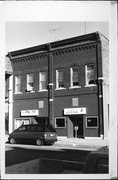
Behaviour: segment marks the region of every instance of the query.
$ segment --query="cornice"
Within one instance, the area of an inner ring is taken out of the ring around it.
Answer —
[[[13,64],[19,63],[32,62],[33,61],[42,59],[47,58],[48,54],[47,53],[43,54],[44,53],[40,54],[33,54],[28,56],[24,55],[26,56],[22,56],[12,59]]]
[[[96,47],[96,43],[90,43],[92,44],[88,43],[90,44],[75,46],[67,47],[56,49],[51,51],[52,55],[53,53],[53,56],[59,56],[67,54],[77,53],[87,50],[92,49]],[[31,62],[37,60],[44,59],[48,57],[48,54],[51,52],[49,52],[45,53],[47,52],[43,53],[33,53],[29,55],[23,55],[16,58],[13,58],[12,60],[13,64],[20,63]]]
[[[82,51],[83,51],[95,48],[96,44],[95,42],[94,44],[90,44],[78,46],[66,48],[56,50],[52,52],[54,56],[64,55],[65,54],[76,53]]]

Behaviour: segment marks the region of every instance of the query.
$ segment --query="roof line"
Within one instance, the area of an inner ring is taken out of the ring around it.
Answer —
[[[23,49],[10,52],[9,52],[7,56],[9,56],[9,58],[10,58],[24,54],[27,54],[39,51],[48,51],[47,46],[47,45],[51,44],[50,45],[52,49],[55,48],[64,46],[77,43],[78,42],[83,42],[89,40],[87,41],[92,41],[94,39],[96,41],[100,40],[100,33],[97,31],[92,33],[81,35],[82,36],[77,36],[65,39],[64,39],[57,41],[47,43],[36,46],[31,47]]]

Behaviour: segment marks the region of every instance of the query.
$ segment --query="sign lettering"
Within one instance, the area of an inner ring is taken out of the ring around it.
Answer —
[[[21,116],[34,116],[39,115],[39,110],[21,110]]]
[[[86,114],[86,108],[67,108],[65,109],[64,110],[64,115],[69,115],[82,114]]]

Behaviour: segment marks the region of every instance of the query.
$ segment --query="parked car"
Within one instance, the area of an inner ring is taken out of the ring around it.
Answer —
[[[27,125],[22,125],[10,134],[9,135],[8,139],[11,144],[14,144],[20,141],[21,142],[30,142],[32,141],[36,143],[36,145],[40,146],[47,143],[50,144],[54,144],[54,142],[58,140],[57,139],[56,131],[52,125],[46,125],[34,124],[31,124]]]

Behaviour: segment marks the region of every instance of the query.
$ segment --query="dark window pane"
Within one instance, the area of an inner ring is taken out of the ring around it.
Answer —
[[[79,80],[78,67],[74,67],[73,69],[72,67],[72,86],[79,86]]]
[[[56,121],[56,126],[59,127],[65,127],[65,119],[59,118],[57,118]]]
[[[36,131],[40,132],[44,132],[44,127],[38,126],[36,126]]]
[[[88,84],[94,84],[95,82],[95,78],[94,69],[94,65],[88,65],[87,68],[87,80]]]
[[[87,118],[87,127],[97,127],[97,117],[89,117],[91,118]]]

